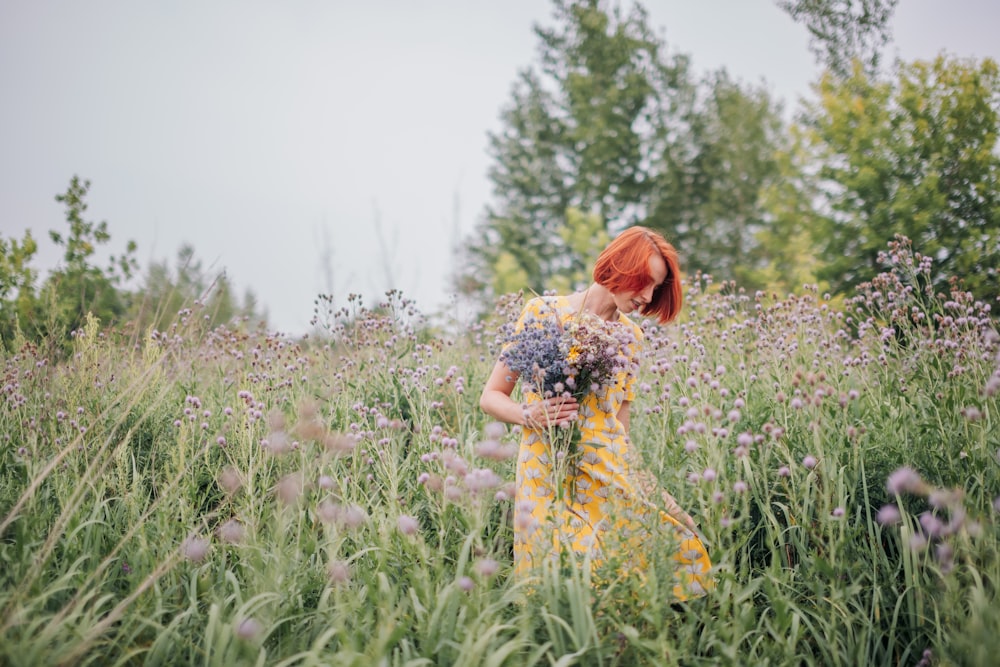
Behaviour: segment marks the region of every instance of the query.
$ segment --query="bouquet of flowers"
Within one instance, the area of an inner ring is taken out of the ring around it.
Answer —
[[[506,332],[501,359],[512,371],[519,373],[525,389],[543,398],[572,397],[581,405],[589,393],[599,398],[615,384],[618,374],[628,369],[629,359],[625,352],[628,345],[634,341],[632,331],[617,322],[610,322],[581,311],[563,324],[556,315],[526,319],[522,328]],[[580,450],[581,431],[579,423],[558,425],[548,423],[542,431],[542,436],[548,446],[557,498],[561,499],[568,480],[572,497]]]

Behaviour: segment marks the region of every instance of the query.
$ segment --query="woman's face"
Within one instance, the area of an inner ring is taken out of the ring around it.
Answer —
[[[663,258],[658,254],[653,254],[649,260],[649,280],[647,284],[641,291],[612,293],[616,306],[621,313],[628,314],[635,311],[639,311],[651,301],[655,289],[665,281],[667,276],[667,267]]]

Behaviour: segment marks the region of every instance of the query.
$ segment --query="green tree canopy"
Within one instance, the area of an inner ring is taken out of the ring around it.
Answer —
[[[702,87],[702,100],[684,110],[686,132],[676,138],[665,152],[663,168],[656,182],[655,205],[645,224],[662,231],[677,247],[686,272],[700,271],[724,279],[739,279],[743,284],[755,277],[753,270],[766,261],[759,249],[758,235],[768,222],[760,194],[779,177],[777,151],[786,135],[779,107],[763,87],[748,87],[735,82],[722,70],[707,78]]]
[[[0,347],[9,346],[15,337],[20,321],[33,321],[36,317],[37,300],[35,293],[35,283],[37,279],[37,271],[31,266],[31,262],[37,251],[37,243],[28,229],[20,241],[13,237],[9,239],[0,238]]]
[[[819,99],[810,110],[811,158],[821,164],[817,177],[823,195],[817,208],[820,222],[814,229],[814,240],[827,263],[818,273],[838,291],[844,291],[878,272],[877,255],[896,234],[908,237],[923,254],[935,258],[940,273],[964,279],[966,289],[992,302],[1000,293],[1000,157],[997,152],[997,134],[1000,115],[1000,76],[996,62],[988,59],[979,62],[940,57],[933,61],[899,65],[896,81],[880,82],[868,77],[859,64],[847,80],[825,75],[818,87]]]
[[[83,326],[89,312],[106,326],[118,322],[128,308],[128,295],[124,288],[124,282],[131,278],[137,267],[135,257],[136,245],[132,240],[127,243],[125,252],[119,256],[111,255],[107,268],[101,268],[93,262],[98,247],[111,241],[106,222],[96,223],[83,219],[88,207],[86,199],[91,183],[74,175],[65,193],[57,195],[55,199],[66,207],[66,221],[69,227],[68,233],[50,230],[50,239],[63,250],[62,262],[47,278],[42,288],[40,310],[45,315],[32,323],[22,322],[22,326],[28,325],[36,329],[35,336],[62,336]]]
[[[851,75],[854,61],[859,61],[867,74],[874,75],[878,72],[881,62],[881,51],[891,38],[890,22],[898,0],[778,0],[777,5],[795,20],[804,24],[810,34],[810,47],[819,63],[835,76],[845,78]]]
[[[660,229],[680,247],[685,268],[710,269],[732,278],[739,263],[760,261],[754,256],[754,235],[762,219],[758,191],[775,175],[774,150],[782,128],[778,110],[763,88],[744,88],[721,71],[700,83],[693,78],[686,55],[668,55],[665,44],[649,28],[645,11],[636,3],[625,15],[619,6],[597,0],[555,0],[555,28],[535,28],[540,41],[540,64],[522,73],[513,90],[513,102],[502,112],[503,130],[490,138],[494,163],[489,172],[497,204],[488,208],[473,240],[463,276],[456,282],[466,292],[527,288],[539,292],[585,273],[593,257],[571,241],[583,217],[599,220],[606,237],[637,223]]]
[[[134,300],[129,316],[140,330],[151,328],[161,331],[167,330],[171,324],[177,321],[182,310],[196,306],[202,306],[201,317],[207,317],[207,323],[211,327],[231,322],[235,318],[247,318],[253,326],[266,321],[266,316],[257,311],[257,299],[249,289],[241,301],[236,298],[231,282],[224,271],[213,274],[204,268],[192,245],[184,243],[178,251],[174,268],[166,261],[152,262],[146,272],[141,290]]]

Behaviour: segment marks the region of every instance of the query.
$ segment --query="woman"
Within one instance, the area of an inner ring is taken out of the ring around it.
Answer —
[[[545,398],[525,388],[525,404],[516,403],[511,396],[519,378],[500,357],[485,385],[480,401],[482,410],[502,422],[522,426],[522,437],[517,464],[515,510],[515,566],[522,574],[566,548],[600,562],[610,556],[609,549],[629,567],[641,570],[649,559],[638,546],[646,542],[651,518],[672,529],[677,537],[674,595],[679,601],[703,594],[710,584],[708,573],[711,565],[701,542],[694,536],[694,522],[664,493],[668,513],[659,512],[643,499],[636,485],[652,477],[637,470],[638,456],[630,450],[629,429],[639,348],[644,334],[627,316],[634,312],[657,318],[662,324],[673,320],[681,309],[682,295],[677,252],[660,234],[638,225],[621,233],[600,255],[593,270],[594,281],[586,290],[566,296],[534,298],[527,303],[516,326],[554,316],[561,325],[584,312],[630,330],[634,341],[621,350],[630,361],[629,370],[619,372],[612,385],[585,396],[580,402],[568,397]],[[553,479],[548,438],[553,426],[575,422],[579,420],[581,453],[572,484],[575,493],[560,501],[554,487],[562,482]]]

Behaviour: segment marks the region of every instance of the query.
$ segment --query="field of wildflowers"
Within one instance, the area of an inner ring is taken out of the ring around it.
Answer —
[[[511,568],[511,504],[516,433],[491,423],[478,409],[478,394],[497,352],[494,332],[518,310],[518,301],[501,302],[493,321],[466,328],[428,323],[397,293],[370,309],[353,297],[345,309],[317,314],[320,334],[299,341],[234,327],[208,330],[197,303],[165,331],[101,333],[95,322],[74,334],[73,354],[64,361],[30,344],[4,359],[0,419],[0,665],[31,665],[881,665],[990,664],[1000,652],[1000,414],[1000,341],[989,308],[962,293],[928,294],[930,264],[898,239],[884,256],[887,271],[847,300],[833,301],[811,289],[798,296],[752,294],[693,275],[682,320],[663,329],[650,325],[631,434],[650,471],[696,519],[716,565],[716,589],[709,598],[683,604],[670,600],[669,544],[649,543],[650,569],[642,581],[567,563],[527,585],[508,576]]]

